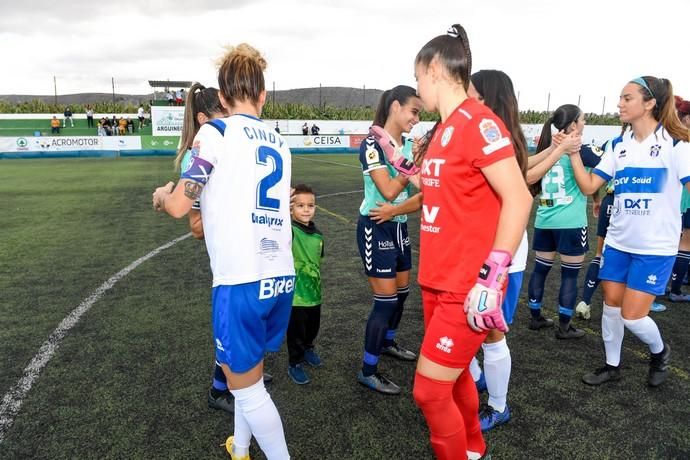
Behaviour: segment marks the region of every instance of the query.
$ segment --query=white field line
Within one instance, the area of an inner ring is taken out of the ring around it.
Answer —
[[[110,289],[119,281],[144,262],[166,249],[191,236],[191,232],[168,242],[155,249],[132,263],[111,277],[94,291],[90,296],[85,299],[63,320],[42,345],[38,352],[24,370],[23,376],[19,380],[3,397],[0,407],[0,444],[2,443],[12,424],[26,396],[42,370],[55,353],[61,342],[71,328],[77,324],[81,316],[85,313]]]

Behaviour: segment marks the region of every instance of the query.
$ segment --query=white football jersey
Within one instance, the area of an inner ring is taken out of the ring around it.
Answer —
[[[285,139],[257,118],[240,114],[226,118],[213,120],[203,125],[194,140],[193,153],[194,157],[184,178],[203,176],[198,182],[207,181],[201,195],[202,219],[206,244],[213,274],[213,286],[242,284],[276,276],[295,275],[291,246],[292,234],[290,209],[291,154]]]
[[[526,230],[523,235],[519,246],[515,253],[509,268],[509,273],[515,273],[525,271],[527,263],[528,251],[528,238]]]
[[[612,149],[608,149],[593,172],[608,181],[612,179],[615,187],[614,202],[605,243],[616,249],[636,254],[669,256],[677,254],[681,227],[680,201],[683,186],[690,180],[690,144],[674,140],[662,126],[641,142],[635,140],[631,130],[612,142]]]

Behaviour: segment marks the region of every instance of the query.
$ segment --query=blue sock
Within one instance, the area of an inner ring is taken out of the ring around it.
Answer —
[[[390,322],[398,307],[398,301],[397,294],[392,295],[374,295],[374,302],[372,311],[368,319],[365,334],[365,349],[364,353],[362,371],[365,376],[373,375],[376,371],[380,352],[387,334]]]
[[[404,304],[409,294],[409,285],[397,289],[397,309],[391,318],[383,347],[393,346],[397,329],[401,320],[404,309]]]
[[[530,312],[533,318],[537,319],[541,317],[541,308],[546,278],[553,264],[553,260],[536,257],[535,260],[535,265],[528,284],[528,292]]]
[[[683,283],[685,277],[688,271],[688,267],[690,263],[690,251],[678,251],[676,260],[674,264],[671,280],[671,293],[676,294],[681,294],[681,287]]]
[[[577,279],[582,263],[569,263],[561,262],[561,284],[559,294],[559,322],[562,328],[567,328],[571,320],[573,314],[573,310],[577,296]]]
[[[591,261],[586,274],[586,279],[583,288],[582,300],[587,304],[591,304],[591,299],[600,281],[599,278],[599,273],[601,257],[595,257]]]
[[[220,365],[216,361],[214,372],[214,376],[212,384],[212,388],[218,391],[226,391],[228,390],[226,377]]]

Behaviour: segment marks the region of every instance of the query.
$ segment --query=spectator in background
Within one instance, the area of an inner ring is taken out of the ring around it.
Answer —
[[[54,115],[51,120],[51,134],[59,134],[60,132],[60,122],[55,115]]]
[[[105,129],[102,123],[100,121],[97,125],[97,135],[100,136],[106,136],[107,134]]]
[[[145,123],[145,112],[142,104],[138,109],[137,114],[139,121],[139,128],[137,129],[141,130],[144,127]]]
[[[320,131],[320,128],[315,124],[313,124],[311,128],[311,134],[315,136],[318,136]]]
[[[94,112],[91,106],[87,104],[86,108],[87,126],[87,127],[92,128],[94,127]]]
[[[127,126],[127,133],[129,134],[133,134],[133,125],[134,125],[130,117],[129,116],[126,120]]]
[[[119,130],[118,128],[119,124],[117,119],[115,115],[113,115],[111,122],[111,126],[113,134],[113,135],[117,135],[119,134]]]
[[[278,133],[280,133],[280,130],[278,121],[276,121],[275,130]]]
[[[119,132],[120,135],[124,135],[127,134],[127,128],[128,124],[127,120],[122,117],[121,116],[118,122]]]
[[[175,96],[173,94],[172,90],[170,90],[166,92],[166,98],[169,106],[174,105]]]
[[[186,100],[186,93],[184,88],[180,89],[181,98],[182,98],[179,104],[177,105],[184,105]]]
[[[66,124],[69,119],[72,128],[73,126],[74,128],[74,123],[72,118],[73,114],[71,109],[68,105],[65,109],[64,114],[63,127],[66,127]]]
[[[183,100],[183,96],[181,88],[180,90],[177,90],[175,94],[175,101],[177,106],[183,105],[182,104]]]
[[[302,132],[305,136],[309,134],[309,128],[307,123],[305,122],[302,127]]]

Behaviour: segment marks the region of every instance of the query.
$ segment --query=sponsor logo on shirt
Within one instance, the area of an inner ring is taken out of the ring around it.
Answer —
[[[421,230],[426,232],[435,233],[439,233],[442,227],[432,225],[435,221],[441,208],[437,206],[430,207],[426,205],[423,205],[423,219],[424,221],[420,226]]]
[[[259,300],[263,300],[273,298],[285,293],[289,293],[293,291],[294,287],[294,279],[272,278],[260,280],[259,291]]]
[[[440,177],[440,172],[441,166],[447,161],[444,159],[424,159],[422,163],[422,174],[427,176]]]
[[[648,284],[652,285],[656,285],[657,279],[656,275],[652,274],[650,274],[647,279],[646,282]]]
[[[219,340],[221,339],[216,338],[216,348],[221,351],[225,351],[221,341]]]
[[[446,336],[440,338],[438,343],[436,344],[436,348],[446,353],[451,353],[454,344],[453,339]]]
[[[280,218],[272,217],[267,214],[259,215],[252,212],[252,223],[260,225],[266,225],[269,227],[282,227],[284,219]]]
[[[653,157],[658,157],[662,146],[657,144],[655,145],[653,145],[650,149],[650,156]]]

